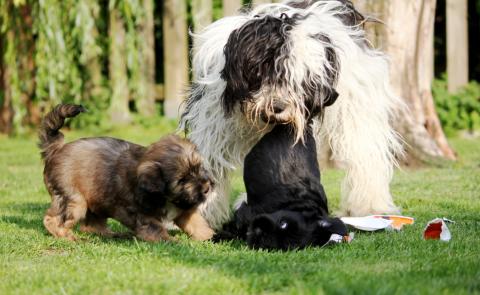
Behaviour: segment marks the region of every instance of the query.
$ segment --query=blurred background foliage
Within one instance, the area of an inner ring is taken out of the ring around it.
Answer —
[[[90,111],[72,122],[81,127],[138,122],[148,122],[145,118],[163,116],[164,78],[164,46],[168,41],[163,38],[162,26],[165,13],[164,1],[140,0],[0,0],[0,132],[14,134],[25,132],[39,124],[42,115],[58,102],[83,103]],[[457,93],[448,93],[444,75],[446,67],[445,0],[438,0],[435,29],[435,73],[437,78],[432,87],[440,119],[448,134],[452,134],[461,129],[473,130],[480,129],[480,85],[473,81]],[[480,49],[477,40],[480,35],[480,0],[469,1],[470,70],[469,75],[472,80],[480,81]],[[227,0],[212,0],[210,9],[213,21],[223,16],[222,8]],[[195,30],[193,0],[185,0],[187,4],[187,20],[189,30]],[[249,5],[251,1],[243,1],[243,5]],[[187,41],[191,48],[191,37]]]

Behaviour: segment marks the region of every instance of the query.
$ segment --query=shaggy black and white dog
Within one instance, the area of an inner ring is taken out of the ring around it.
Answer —
[[[223,229],[214,238],[215,240],[236,239],[246,240],[249,246],[254,248],[286,250],[296,248],[300,249],[309,246],[322,246],[328,242],[332,234],[344,236],[348,233],[346,227],[340,219],[328,217],[327,199],[320,181],[320,172],[317,160],[316,146],[311,127],[307,126],[303,143],[295,143],[291,125],[277,125],[274,129],[263,137],[246,156],[244,164],[244,180],[247,193],[247,200],[242,203],[235,212],[232,221],[226,224]]]
[[[231,171],[242,166],[245,156],[257,142],[277,124],[287,124],[293,128],[295,142],[304,142],[308,122],[313,119],[313,131],[317,144],[331,147],[334,160],[346,169],[346,176],[342,186],[341,214],[358,216],[375,213],[392,213],[398,211],[390,195],[389,186],[392,177],[396,154],[402,151],[400,140],[390,124],[394,111],[402,102],[393,94],[389,81],[389,66],[385,56],[368,45],[362,25],[365,19],[348,0],[310,0],[296,1],[288,0],[282,3],[262,5],[239,15],[220,19],[194,35],[193,62],[193,73],[194,79],[182,118],[181,128],[188,131],[188,136],[198,147],[215,179],[216,189],[211,193],[202,209],[203,214],[213,227],[219,227],[229,216],[229,187]],[[337,102],[326,110],[321,125],[318,118],[323,106],[336,96],[336,90],[339,96]]]

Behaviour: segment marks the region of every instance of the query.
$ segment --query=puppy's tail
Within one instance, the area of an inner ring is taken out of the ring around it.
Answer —
[[[46,159],[51,155],[57,150],[63,146],[63,140],[64,136],[59,130],[64,124],[65,119],[77,116],[80,112],[85,112],[86,110],[83,106],[79,105],[67,104],[59,104],[50,112],[45,116],[42,122],[39,132],[39,145],[41,152],[42,159]]]

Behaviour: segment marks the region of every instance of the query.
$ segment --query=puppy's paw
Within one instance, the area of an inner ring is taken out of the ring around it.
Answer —
[[[149,223],[141,226],[137,228],[135,232],[135,236],[145,241],[152,242],[167,241],[171,241],[174,239],[169,234],[165,227],[163,227],[160,223],[156,222],[152,223]]]
[[[81,239],[73,234],[72,232],[68,232],[62,237],[70,241],[75,242],[80,241]]]
[[[199,228],[194,232],[191,234],[192,239],[199,241],[204,241],[212,239],[215,233],[211,228],[207,227],[201,227],[203,228]]]

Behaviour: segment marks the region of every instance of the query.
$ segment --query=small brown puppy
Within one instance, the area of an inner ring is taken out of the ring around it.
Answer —
[[[202,160],[194,144],[177,136],[169,135],[147,147],[142,146],[122,140],[107,137],[85,138],[65,144],[60,129],[63,125],[65,118],[74,117],[85,110],[81,105],[59,104],[44,119],[39,133],[41,153],[45,163],[44,180],[52,199],[51,207],[47,211],[43,221],[47,230],[54,236],[75,240],[72,228],[81,221],[80,230],[110,236],[115,235],[107,226],[107,218],[114,218],[130,229],[137,237],[149,241],[167,240],[171,239],[165,227],[165,222],[172,221],[195,240],[206,240],[212,238],[213,232],[196,208],[203,202],[212,185],[211,178],[202,165]]]

